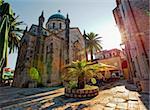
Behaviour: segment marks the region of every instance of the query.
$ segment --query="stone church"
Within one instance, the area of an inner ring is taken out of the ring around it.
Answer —
[[[85,57],[84,46],[85,48],[85,41],[78,27],[70,27],[70,20],[68,15],[67,13],[66,17],[64,16],[59,12],[50,16],[47,21],[46,24],[45,29],[43,25],[45,20],[44,15],[43,11],[39,18],[39,22],[38,25],[34,25],[33,23],[29,30],[26,29],[23,36],[21,40],[21,45],[19,49],[16,67],[15,70],[15,75],[14,79],[13,86],[18,87],[37,87],[36,83],[34,84],[33,85],[33,81],[29,76],[29,69],[33,67],[37,69],[41,77],[41,79],[42,85],[47,86],[54,86],[58,85],[62,83],[61,77],[62,69],[65,65],[70,63],[73,61],[84,59]]]

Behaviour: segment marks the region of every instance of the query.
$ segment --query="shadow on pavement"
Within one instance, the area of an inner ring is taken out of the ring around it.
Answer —
[[[11,109],[11,106],[18,105],[23,106],[23,105],[28,106],[29,103],[29,106],[32,102],[33,103],[32,101],[34,100],[34,104],[36,102],[41,102],[39,101],[45,100],[51,96],[59,93],[59,91],[55,92],[52,93],[52,91],[62,88],[62,86],[58,86],[60,87],[44,88],[45,87],[41,88],[12,88],[14,87],[7,88],[5,87],[3,91],[0,91],[0,108],[7,107],[9,107],[9,105]],[[9,92],[6,92],[7,91]]]
[[[90,100],[95,97],[87,98],[81,98],[83,99],[79,98],[70,98],[63,96],[65,95],[61,95],[57,97],[56,97],[52,100],[54,104],[46,108],[50,110],[56,108],[64,106],[68,106],[70,107],[68,107],[64,110],[72,110],[72,107],[69,106],[72,102],[73,103],[80,102],[80,103],[76,108],[82,109],[86,107],[88,107],[88,105],[82,104],[81,100],[82,101]]]
[[[148,93],[138,93],[141,95],[139,97],[140,99],[147,109],[148,110],[150,110],[149,99],[150,98]]]
[[[136,85],[132,84],[126,82],[125,84],[125,88],[128,90],[132,91],[136,91],[137,89]]]
[[[103,86],[105,87],[99,87],[103,89],[101,90],[105,90],[113,88],[117,86],[125,86],[126,89],[130,91],[136,91],[137,89],[136,85],[129,83],[125,80],[115,80],[117,81],[107,83]]]
[[[89,107],[85,104],[79,104],[76,108],[76,110],[81,110],[87,107]],[[68,107],[64,110],[73,110],[73,108],[72,107]]]
[[[126,81],[122,80],[115,80],[117,81],[108,82],[103,85],[105,86],[100,86],[100,88],[99,86],[100,90],[105,90],[113,88],[117,86],[121,86],[126,85],[123,83],[121,83]]]

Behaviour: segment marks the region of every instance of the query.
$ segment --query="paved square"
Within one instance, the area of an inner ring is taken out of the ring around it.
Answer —
[[[120,81],[108,84],[106,84],[102,87],[103,89],[100,88],[99,95],[93,98],[86,98],[82,99],[76,98],[78,99],[72,98],[66,98],[64,95],[64,88],[62,87],[42,88],[22,88],[4,87],[0,87],[0,110],[11,110],[9,109],[16,110],[25,110],[23,109],[30,110],[58,110],[149,110],[149,103],[148,105],[149,99],[149,95],[147,94],[139,93],[134,90],[135,89],[136,89],[135,85],[131,84],[129,84],[124,80],[120,80]]]

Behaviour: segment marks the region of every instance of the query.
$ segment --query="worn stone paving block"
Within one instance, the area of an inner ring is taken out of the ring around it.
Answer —
[[[105,98],[101,103],[102,105],[106,105],[110,100],[109,98]]]
[[[129,94],[127,93],[118,93],[116,94],[112,97],[119,98],[123,98],[124,100],[128,100]]]
[[[128,109],[134,109],[134,108],[138,109],[139,108],[138,101],[128,101]]]
[[[110,102],[115,103],[121,103],[127,101],[122,98],[112,98],[114,99],[110,100]]]
[[[116,93],[114,96],[115,97],[120,98],[124,95],[121,93]]]
[[[127,109],[127,103],[118,103],[116,107],[118,109]]]
[[[129,99],[127,100],[131,100],[134,101],[132,100],[137,101],[138,99],[136,93],[132,92],[130,92],[129,95]]]
[[[126,110],[141,110],[138,108],[129,108]]]
[[[113,103],[109,103],[105,105],[108,107],[115,108],[116,106],[117,105]]]
[[[91,106],[90,109],[91,110],[103,110],[104,108],[104,106],[100,104],[96,104],[98,105]]]
[[[115,108],[107,107],[106,107],[102,110],[115,110]],[[99,110],[100,110],[100,109],[99,108]]]

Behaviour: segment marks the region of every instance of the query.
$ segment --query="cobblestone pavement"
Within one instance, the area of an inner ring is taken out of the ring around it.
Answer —
[[[0,87],[0,110],[148,110],[150,109],[149,104],[149,96],[148,94],[140,93],[136,92],[136,87],[132,84],[125,83],[127,82],[123,80],[114,83],[106,84],[107,85],[101,87],[100,90],[99,94],[97,97],[91,98],[78,99],[72,98],[66,98],[64,95],[64,89],[63,87],[43,88],[25,88],[19,89],[21,88],[4,87]]]

